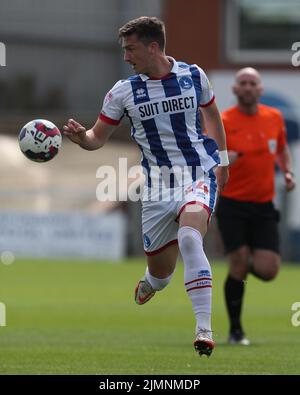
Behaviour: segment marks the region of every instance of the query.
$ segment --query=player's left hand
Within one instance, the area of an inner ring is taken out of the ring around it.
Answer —
[[[219,192],[222,192],[229,178],[229,173],[228,166],[218,166],[216,170],[217,184]]]
[[[286,172],[284,175],[285,179],[286,189],[288,192],[294,189],[296,185],[295,177],[294,177],[293,173],[289,172]]]

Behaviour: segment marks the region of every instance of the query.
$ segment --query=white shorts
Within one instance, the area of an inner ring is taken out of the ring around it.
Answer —
[[[189,205],[200,205],[208,211],[210,217],[214,210],[216,201],[217,189],[216,178],[213,171],[205,174],[203,178],[194,182],[190,186],[174,188],[172,192],[172,198],[167,201],[163,199],[156,201],[152,199],[148,201],[144,199],[142,213],[142,225],[144,249],[147,255],[155,255],[171,244],[177,243],[178,219],[185,206]],[[192,211],[200,210],[198,206],[188,208]],[[150,191],[144,189],[144,195]]]

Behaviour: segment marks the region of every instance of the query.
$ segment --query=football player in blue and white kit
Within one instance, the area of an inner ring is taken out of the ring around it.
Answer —
[[[125,114],[130,119],[132,126],[132,137],[137,143],[141,151],[143,169],[146,177],[143,200],[143,210],[142,214],[144,247],[147,258],[147,267],[145,275],[139,282],[135,291],[135,302],[140,305],[150,300],[156,292],[165,288],[170,281],[174,272],[179,250],[184,262],[184,280],[187,293],[191,300],[196,320],[196,338],[193,345],[199,354],[210,355],[214,347],[211,328],[211,307],[212,279],[211,268],[203,249],[203,238],[207,230],[207,226],[215,205],[217,190],[223,190],[228,178],[228,160],[225,135],[220,115],[214,100],[214,95],[209,82],[203,70],[197,66],[179,62],[165,54],[165,28],[163,22],[154,17],[140,17],[125,24],[118,32],[124,51],[124,60],[132,65],[135,75],[125,80],[119,80],[106,95],[99,118],[91,130],[87,130],[72,118],[64,128],[66,136],[86,150],[95,150],[103,146]],[[161,180],[159,173],[163,169],[168,169],[170,177],[165,189],[170,192],[167,199],[154,191],[158,191],[157,180]],[[202,134],[200,124],[200,107],[204,118],[208,135]],[[181,179],[174,170],[175,169],[182,169]]]

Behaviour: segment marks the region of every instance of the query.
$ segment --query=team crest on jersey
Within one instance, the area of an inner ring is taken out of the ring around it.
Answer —
[[[193,84],[192,79],[190,77],[184,76],[179,79],[179,83],[182,89],[187,89],[185,90],[192,88]]]
[[[145,234],[143,235],[144,241],[144,246],[147,248],[150,246],[151,242],[149,237]]]
[[[269,141],[268,139],[268,144],[270,153],[275,154],[277,149],[277,141],[274,139],[270,139]]]

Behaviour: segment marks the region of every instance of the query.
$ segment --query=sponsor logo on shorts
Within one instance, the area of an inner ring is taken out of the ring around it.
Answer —
[[[205,197],[206,193],[207,195],[209,191],[207,186],[203,181],[199,181],[196,185],[192,185],[188,187],[185,191],[185,195],[186,194],[193,192],[204,197]]]

